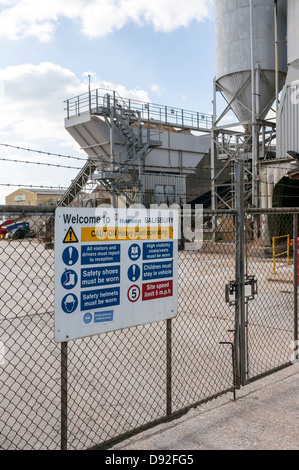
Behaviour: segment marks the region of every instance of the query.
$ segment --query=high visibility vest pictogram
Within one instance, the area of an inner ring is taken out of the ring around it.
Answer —
[[[72,228],[73,227],[70,227],[63,241],[63,243],[78,243],[79,241],[75,233]]]

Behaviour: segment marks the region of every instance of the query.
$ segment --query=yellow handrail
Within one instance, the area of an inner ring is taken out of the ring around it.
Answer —
[[[272,238],[273,258],[273,274],[276,274],[276,258],[283,255],[287,254],[287,266],[289,266],[290,256],[290,235],[285,235],[283,236],[274,237]],[[286,237],[287,241],[287,251],[286,251],[276,254],[276,240],[281,239]]]

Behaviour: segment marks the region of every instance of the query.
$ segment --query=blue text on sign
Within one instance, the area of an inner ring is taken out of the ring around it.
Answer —
[[[107,266],[101,267],[87,268],[81,269],[81,288],[94,287],[104,286],[108,285],[119,284],[120,282],[120,264],[115,266]]]
[[[86,245],[82,246],[81,251],[81,265],[107,264],[112,263],[120,263],[120,258],[121,248],[120,244],[99,244],[97,245]]]
[[[114,287],[112,288],[100,289],[81,292],[81,311],[94,310],[100,308],[106,308],[112,306],[120,305],[120,287]]]
[[[153,242],[151,243],[144,243],[143,246],[143,260],[163,259],[168,258],[172,258],[173,256],[173,242]]]
[[[166,262],[145,263],[143,264],[142,271],[142,279],[143,281],[151,279],[156,279],[169,278],[173,277],[173,261],[164,261]]]

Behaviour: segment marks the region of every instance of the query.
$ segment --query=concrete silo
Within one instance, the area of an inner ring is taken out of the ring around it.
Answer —
[[[286,0],[277,0],[277,21],[278,59],[277,64],[275,58],[275,22],[274,8],[275,2],[271,0],[215,0],[215,38],[216,60],[216,81],[240,122],[251,121],[253,110],[257,119],[264,119],[271,107],[275,99],[276,69],[278,73],[278,88],[280,91],[284,84],[287,71],[286,38]],[[253,104],[253,93],[257,98]],[[251,79],[254,75],[255,84]]]
[[[248,203],[257,208],[259,201],[259,192],[258,179],[261,159],[265,157],[265,142],[269,142],[275,134],[275,122],[266,120],[268,114],[285,82],[287,71],[287,50],[286,46],[287,26],[286,12],[287,4],[285,0],[221,0],[215,0],[215,62],[216,72],[214,94],[214,105],[216,101],[217,92],[221,93],[227,103],[226,109],[217,117],[216,105],[214,108],[214,128],[212,132],[212,139],[214,143],[211,160],[213,189],[216,196],[217,176],[214,170],[219,153],[233,166],[237,157],[247,158],[247,166],[250,182],[246,191],[251,194]],[[232,124],[227,134],[227,122],[222,121],[224,117],[231,109],[237,117],[234,130]],[[231,189],[231,208],[234,204],[234,181],[229,182]],[[217,195],[214,199],[214,207],[217,208]],[[221,146],[217,145],[219,136],[221,137]],[[244,131],[240,132],[240,124],[242,124]],[[227,151],[226,141],[230,146]],[[233,146],[234,139],[237,144]]]

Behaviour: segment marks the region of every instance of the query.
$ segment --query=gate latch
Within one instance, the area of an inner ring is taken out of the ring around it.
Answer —
[[[257,283],[257,279],[253,276],[246,276],[244,280],[245,296],[245,303],[247,304],[249,301],[254,300],[255,294],[256,296],[258,292]],[[227,303],[231,306],[232,306],[236,305],[237,301],[236,296],[237,289],[237,285],[236,281],[230,281],[230,283],[226,285],[225,294],[225,299]]]

